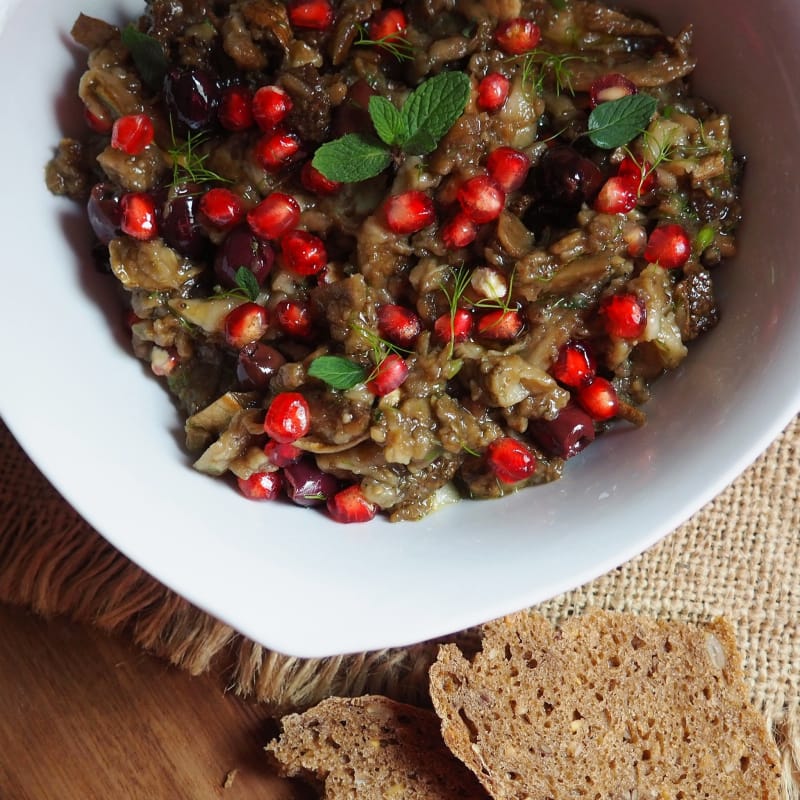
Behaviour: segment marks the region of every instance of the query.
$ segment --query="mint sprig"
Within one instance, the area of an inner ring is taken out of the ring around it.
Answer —
[[[597,105],[590,114],[588,122],[588,135],[593,144],[602,149],[612,150],[627,144],[643,132],[656,112],[657,102],[654,97],[644,94],[633,94]]]
[[[460,72],[444,72],[426,81],[410,94],[401,108],[396,108],[386,97],[374,96],[370,99],[368,110],[379,140],[359,134],[350,134],[322,145],[317,151],[312,161],[313,166],[329,179],[341,182],[357,182],[379,175],[394,159],[396,151],[409,155],[424,155],[433,151],[443,137],[463,113],[470,96],[471,84],[467,75]]]
[[[347,390],[366,380],[366,373],[365,368],[345,357],[333,355],[316,357],[310,364],[307,370],[308,375],[323,381],[334,389]]]
[[[160,87],[168,67],[168,61],[167,56],[160,42],[151,36],[138,30],[133,23],[129,23],[121,32],[121,40],[130,53],[136,67],[143,81],[150,90],[155,90]]]

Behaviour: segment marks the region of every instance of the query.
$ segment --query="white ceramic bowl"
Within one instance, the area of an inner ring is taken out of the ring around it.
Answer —
[[[756,9],[749,0],[638,1],[673,33],[690,20],[696,26],[697,90],[733,115],[735,141],[748,160],[740,254],[718,274],[723,318],[717,330],[695,345],[684,367],[658,384],[645,429],[609,434],[569,464],[564,480],[496,502],[462,503],[415,524],[338,526],[319,513],[279,504],[246,503],[226,485],[194,472],[181,446],[181,422],[165,391],[126,350],[118,334],[117,313],[109,282],[95,276],[87,254],[88,238],[78,207],[47,194],[42,171],[60,134],[82,130],[73,97],[85,54],[71,45],[68,32],[79,10],[119,22],[141,13],[141,0],[6,0],[0,4],[0,59],[4,189],[0,196],[4,234],[0,312],[3,418],[32,458],[67,499],[116,547],[166,585],[267,647],[301,656],[318,656],[408,644],[441,635],[541,601],[608,571],[653,544],[715,495],[756,457],[800,408],[796,361],[800,335],[800,271],[797,253],[800,188],[797,165],[800,142],[800,5],[793,0],[767,0]]]

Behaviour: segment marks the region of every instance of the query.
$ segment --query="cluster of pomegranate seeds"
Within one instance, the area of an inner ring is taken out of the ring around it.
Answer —
[[[618,175],[608,179],[603,186],[595,199],[594,206],[596,211],[607,214],[628,213],[636,207],[639,197],[639,182],[631,177]]]
[[[328,255],[324,242],[317,235],[301,230],[292,230],[284,235],[280,240],[280,245],[286,266],[297,275],[310,276],[315,275],[322,271],[328,262]]]
[[[435,320],[434,327],[434,332],[440,341],[447,343],[459,343],[467,340],[472,332],[473,326],[473,316],[469,310],[464,308],[457,308],[452,315],[448,314],[443,314]]]
[[[229,311],[224,322],[224,333],[227,344],[236,349],[240,349],[250,343],[258,341],[267,332],[269,325],[269,317],[266,308],[254,302],[246,302]]]
[[[538,25],[532,20],[520,17],[516,17],[500,22],[495,31],[495,41],[502,51],[508,55],[522,55],[536,48],[541,38],[541,31]]]
[[[505,103],[508,97],[510,90],[510,83],[509,79],[500,73],[493,72],[487,74],[479,83],[477,89],[477,96],[476,103],[478,108],[483,111],[492,112],[499,110]]]
[[[257,162],[268,172],[276,173],[289,166],[302,155],[302,143],[296,132],[277,130],[266,134],[258,140],[253,151]]]
[[[624,75],[617,73],[609,73],[598,78],[591,84],[590,91],[590,102],[592,109],[602,103],[617,100],[623,97],[639,93],[636,85]]]
[[[111,131],[111,144],[113,148],[132,156],[140,155],[153,142],[155,132],[153,123],[150,117],[143,113],[120,116],[114,121]]]
[[[283,482],[280,475],[276,470],[271,472],[256,472],[246,479],[241,478],[237,478],[237,482],[239,489],[244,496],[252,500],[273,500],[277,498],[281,491]]]
[[[643,333],[646,326],[646,308],[637,295],[628,292],[610,296],[604,299],[599,306],[599,314],[602,320],[606,333],[611,336],[628,339],[636,339]]]
[[[529,157],[521,151],[508,146],[501,146],[491,152],[486,161],[486,168],[489,176],[504,192],[509,193],[518,189],[524,184],[531,166]]]
[[[410,190],[400,194],[390,196],[385,202],[383,207],[387,225],[392,232],[399,234],[411,234],[417,232],[430,225],[435,221],[436,217],[433,201],[427,194],[418,190]]]
[[[199,210],[204,220],[211,226],[220,230],[228,230],[243,221],[245,213],[241,198],[231,190],[224,187],[216,187],[207,191],[200,199]]]
[[[577,388],[587,383],[594,377],[596,370],[596,361],[594,356],[587,346],[579,342],[568,342],[560,348],[551,370],[554,378],[561,383],[570,388]]]
[[[457,190],[457,200],[465,216],[476,224],[482,224],[490,222],[498,218],[504,209],[506,199],[504,190],[488,175],[477,175],[463,182]]]
[[[373,375],[366,385],[373,394],[379,397],[383,397],[401,386],[409,375],[409,368],[402,356],[396,353],[389,353],[375,369]]]
[[[404,12],[398,8],[382,9],[374,14],[367,27],[370,40],[388,43],[395,43],[402,40],[407,30],[408,21]]]
[[[298,392],[287,391],[279,394],[273,399],[267,411],[264,423],[264,431],[270,438],[279,443],[291,443],[305,436],[310,431],[310,410],[307,400]]]
[[[576,400],[594,421],[606,421],[616,416],[619,409],[619,400],[616,390],[611,382],[607,379],[596,375],[591,381],[578,388],[575,393]]]
[[[268,85],[258,88],[252,98],[252,115],[259,128],[265,132],[271,132],[279,126],[293,108],[293,101],[287,92],[279,86]]]
[[[691,255],[691,241],[687,232],[679,223],[668,223],[657,227],[650,234],[644,253],[644,259],[650,263],[656,263],[666,269],[680,269],[685,265]]]
[[[501,308],[486,312],[480,316],[477,322],[477,333],[482,337],[497,341],[512,341],[520,334],[524,326],[523,318],[517,309],[505,309]]]
[[[258,237],[268,240],[278,240],[286,233],[296,227],[300,218],[300,206],[295,198],[282,192],[273,192],[247,213],[247,222],[252,230]]]
[[[449,249],[458,249],[466,247],[473,243],[477,237],[478,229],[475,223],[463,212],[459,212],[444,224],[440,230],[440,234],[443,244]]]
[[[285,334],[301,340],[308,339],[313,332],[313,318],[308,303],[298,300],[285,299],[279,302],[275,309],[275,318],[280,328]]]
[[[158,234],[158,227],[155,203],[151,195],[141,192],[132,192],[122,196],[120,203],[121,214],[120,227],[123,233],[139,240],[146,241],[155,238]]]
[[[537,465],[536,458],[532,450],[522,442],[512,437],[500,437],[492,442],[488,447],[486,453],[486,462],[500,482],[511,484],[527,479],[533,475]]]
[[[328,29],[332,25],[335,15],[331,3],[326,0],[290,0],[287,4],[287,12],[290,24],[295,28],[320,31]]]
[[[377,312],[378,331],[382,337],[392,343],[401,347],[411,347],[422,330],[422,322],[416,313],[406,307],[395,304],[385,304],[378,307]]]
[[[625,156],[618,166],[617,175],[621,177],[627,177],[635,180],[640,195],[647,194],[656,188],[658,181],[657,176],[650,163],[646,161],[640,163],[630,156]]]
[[[360,523],[372,520],[377,515],[377,506],[368,500],[358,485],[351,485],[335,494],[327,500],[327,510],[333,520],[340,523]]]

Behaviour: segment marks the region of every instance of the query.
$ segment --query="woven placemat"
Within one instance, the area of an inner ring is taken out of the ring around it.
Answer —
[[[40,474],[0,422],[0,601],[25,605],[44,615],[64,615],[131,639],[136,644],[194,674],[212,672],[239,694],[263,702],[272,714],[302,709],[329,695],[380,692],[408,702],[426,702],[428,669],[439,642],[426,642],[412,647],[318,660],[296,659],[270,652],[192,606],[123,557],[81,519]],[[754,704],[763,713],[783,755],[784,800],[800,799],[800,458],[800,418],[796,418],[766,452],[736,481],[677,530],[647,552],[597,580],[536,607],[555,624],[589,606],[638,612],[666,619],[704,621],[724,614],[735,627]],[[475,638],[476,631],[465,631],[453,638]]]

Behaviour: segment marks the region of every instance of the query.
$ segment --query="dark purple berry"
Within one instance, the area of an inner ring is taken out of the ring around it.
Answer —
[[[168,72],[164,80],[164,97],[169,111],[175,121],[189,131],[196,132],[208,127],[216,120],[216,114],[221,98],[221,92],[217,77],[207,70],[198,67],[184,68],[175,67]],[[178,129],[177,133],[185,133]]]
[[[337,492],[340,487],[339,481],[333,476],[318,469],[313,460],[309,458],[304,458],[299,461],[284,468],[285,490],[288,497],[297,504],[303,506],[319,505],[325,502]]]
[[[268,389],[270,380],[281,366],[287,362],[284,356],[274,348],[261,342],[253,342],[244,346],[239,352],[236,370],[236,376],[239,386],[246,390],[259,390],[264,391]]]
[[[549,455],[567,459],[577,454],[595,439],[594,423],[589,415],[574,403],[570,403],[561,410],[556,418],[550,421],[541,419],[532,423],[529,428],[529,433],[543,451]]]
[[[106,245],[114,238],[120,235],[121,212],[120,199],[111,183],[98,183],[92,189],[87,204],[87,212],[90,224],[97,238],[102,244]]]
[[[217,278],[222,285],[227,288],[236,288],[236,273],[242,266],[251,271],[260,285],[264,282],[272,267],[274,260],[274,250],[269,243],[255,236],[247,225],[243,224],[233,229],[218,248],[215,260],[214,267]]]
[[[189,258],[201,258],[208,249],[209,242],[198,217],[201,188],[194,183],[171,188],[161,207],[160,230],[162,237],[168,245]]]

